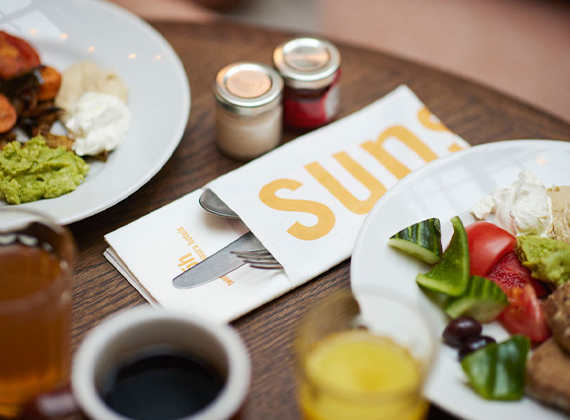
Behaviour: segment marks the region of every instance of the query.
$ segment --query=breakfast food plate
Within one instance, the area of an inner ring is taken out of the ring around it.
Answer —
[[[393,291],[414,300],[433,315],[440,335],[448,322],[440,308],[436,307],[417,286],[415,279],[418,273],[428,271],[429,267],[400,251],[388,246],[388,239],[397,232],[421,220],[433,217],[440,218],[444,248],[454,233],[449,219],[458,214],[465,225],[475,222],[469,211],[482,198],[498,188],[502,188],[516,180],[520,171],[526,168],[535,174],[547,188],[556,185],[570,185],[570,172],[567,165],[570,160],[570,142],[543,140],[519,140],[492,143],[473,147],[439,159],[415,171],[396,184],[386,193],[369,214],[362,227],[356,242],[351,263],[351,285],[356,296],[366,287],[377,286]],[[458,416],[470,420],[555,420],[567,418],[563,413],[527,397],[515,402],[488,401],[477,395],[470,387],[458,361],[456,349],[441,345],[438,357],[426,389],[426,395],[433,403]],[[508,333],[496,322],[484,326],[484,333],[500,341],[508,338]]]
[[[190,107],[190,90],[185,70],[177,54],[161,35],[141,19],[119,7],[103,1],[89,0],[3,0],[0,4],[0,29],[27,40],[39,52],[42,62],[61,71],[78,62],[88,60],[116,73],[125,81],[128,89],[128,105],[132,114],[132,121],[125,140],[108,156],[107,162],[89,160],[91,168],[84,182],[74,191],[59,197],[23,204],[16,206],[42,212],[65,224],[84,219],[108,208],[129,196],[152,178],[165,164],[180,142],[188,120]],[[0,200],[0,206],[9,206],[4,200]]]

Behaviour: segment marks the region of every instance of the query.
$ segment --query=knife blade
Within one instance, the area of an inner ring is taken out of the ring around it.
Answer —
[[[208,283],[225,275],[246,264],[242,259],[231,252],[234,251],[250,251],[263,250],[265,248],[252,232],[248,232],[228,245],[191,268],[176,277],[172,280],[174,287],[181,289],[186,289],[196,287]]]

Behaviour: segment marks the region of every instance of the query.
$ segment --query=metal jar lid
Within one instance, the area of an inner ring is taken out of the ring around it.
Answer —
[[[280,101],[283,90],[283,78],[271,67],[263,64],[248,62],[238,62],[224,67],[217,73],[213,87],[214,94],[219,104],[230,112],[242,115],[258,115],[280,105]]]
[[[298,38],[282,42],[274,51],[273,58],[274,64],[285,80],[286,85],[293,88],[306,89],[317,89],[325,87],[332,83],[340,66],[341,62],[340,54],[336,47],[331,43],[327,41],[315,38]]]

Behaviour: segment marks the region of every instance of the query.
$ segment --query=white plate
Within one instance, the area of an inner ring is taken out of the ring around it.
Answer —
[[[361,287],[374,285],[393,290],[415,300],[436,316],[438,331],[442,332],[447,322],[443,313],[428,300],[415,283],[417,273],[427,271],[427,266],[386,245],[390,236],[409,225],[431,217],[438,217],[442,223],[442,242],[447,245],[453,230],[449,221],[455,215],[460,215],[465,225],[474,222],[468,210],[483,197],[496,188],[504,187],[516,180],[522,168],[529,168],[548,187],[554,185],[570,185],[570,171],[567,166],[570,161],[570,142],[539,140],[521,140],[492,143],[473,147],[437,160],[415,171],[391,188],[376,205],[366,219],[356,242],[351,264],[351,284],[354,292],[357,296]],[[453,414],[469,420],[553,420],[568,418],[561,413],[527,398],[517,402],[490,402],[479,397],[468,387],[464,374],[457,360],[457,351],[442,344],[439,352],[438,359],[426,388],[427,397],[434,403]],[[496,323],[485,326],[484,332],[501,341],[509,335]]]
[[[128,104],[133,114],[132,124],[125,140],[110,156],[106,163],[93,162],[84,183],[71,193],[57,198],[43,200],[11,207],[27,208],[42,212],[65,224],[80,220],[104,210],[129,196],[152,178],[168,160],[180,141],[188,120],[190,105],[190,92],[187,77],[180,59],[165,39],[149,25],[134,15],[110,3],[92,0],[0,0],[0,29],[28,40],[39,52],[43,63],[61,71],[79,60],[93,60],[102,67],[116,71],[125,81],[129,89]],[[0,199],[0,206],[9,205]]]

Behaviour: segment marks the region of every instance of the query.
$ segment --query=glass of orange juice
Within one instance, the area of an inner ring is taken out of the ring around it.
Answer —
[[[70,365],[70,343],[71,303],[70,282],[75,254],[75,244],[68,229],[39,214],[25,210],[2,207],[0,211],[0,419],[17,417],[25,405],[40,394],[53,390],[68,381]]]
[[[429,315],[416,305],[401,297],[385,290],[370,289],[359,291],[357,301],[350,291],[338,292],[320,302],[310,309],[299,325],[295,346],[300,375],[299,402],[305,420],[419,420],[425,418],[429,405],[422,393],[438,344],[434,327]]]

